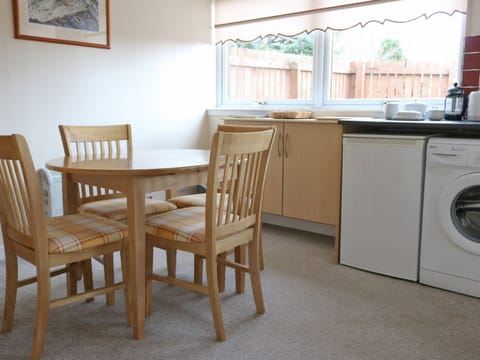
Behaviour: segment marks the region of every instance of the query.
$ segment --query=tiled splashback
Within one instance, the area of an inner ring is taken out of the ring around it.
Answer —
[[[480,34],[475,36],[467,36],[465,39],[465,45],[463,61],[463,77],[462,86],[464,89],[467,96],[473,91],[478,91],[480,84]]]

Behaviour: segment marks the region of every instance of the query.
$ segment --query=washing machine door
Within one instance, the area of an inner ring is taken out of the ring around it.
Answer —
[[[480,255],[480,173],[472,173],[460,177],[456,179],[447,186],[442,193],[438,205],[438,210],[442,226],[452,241],[461,248],[473,254]]]

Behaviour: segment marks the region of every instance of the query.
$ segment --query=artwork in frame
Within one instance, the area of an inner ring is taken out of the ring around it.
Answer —
[[[110,49],[109,16],[109,0],[13,0],[15,38],[84,46]]]

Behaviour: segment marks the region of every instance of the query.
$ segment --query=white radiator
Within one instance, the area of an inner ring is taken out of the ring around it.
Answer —
[[[40,181],[43,201],[43,205],[45,216],[49,217],[62,216],[63,214],[63,204],[62,181],[62,174],[57,172],[51,171],[43,168],[38,170],[38,174]]]

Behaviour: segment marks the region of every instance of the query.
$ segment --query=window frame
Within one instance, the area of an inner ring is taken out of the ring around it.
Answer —
[[[216,56],[217,64],[216,68],[217,88],[217,107],[222,108],[222,107],[231,108],[233,107],[238,108],[256,109],[260,108],[264,110],[282,108],[310,108],[315,107],[315,85],[319,80],[313,79],[319,75],[313,72],[312,77],[313,81],[312,88],[312,100],[277,100],[255,101],[237,101],[227,100],[227,90],[226,81],[228,77],[227,61],[228,51],[226,51],[223,45],[216,45]],[[313,67],[315,69],[317,65],[315,60],[318,59],[318,52],[314,44]]]
[[[216,67],[217,83],[217,108],[231,108],[261,110],[268,110],[281,108],[296,109],[303,109],[308,108],[314,110],[337,110],[368,111],[382,109],[386,99],[330,99],[328,95],[330,91],[332,63],[333,59],[332,54],[332,44],[333,32],[313,31],[314,41],[312,87],[312,98],[310,101],[298,100],[269,100],[265,102],[261,101],[237,101],[227,100],[227,89],[226,82],[228,74],[227,63],[228,50],[227,52],[222,44],[216,45],[216,57],[217,63]],[[444,103],[444,98],[394,99],[403,102],[421,101],[429,106],[434,106],[441,107]],[[461,79],[462,52],[460,51],[458,55],[458,69],[457,78]],[[460,42],[465,37],[466,29],[466,16],[463,21],[463,30],[460,35]]]

